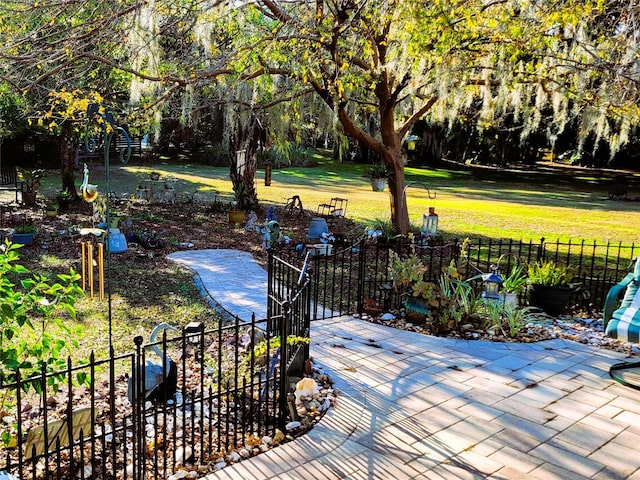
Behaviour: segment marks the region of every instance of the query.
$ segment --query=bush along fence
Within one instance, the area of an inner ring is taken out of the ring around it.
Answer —
[[[143,344],[142,336],[134,338],[134,351],[98,361],[92,353],[88,363],[73,365],[69,359],[67,370],[22,379],[18,370],[11,382],[0,385],[3,400],[0,433],[3,443],[0,469],[21,479],[146,479],[167,478],[180,467],[196,472],[198,477],[214,470],[216,463],[241,447],[261,448],[264,437],[277,438],[277,430],[284,432],[291,413],[288,397],[303,374],[309,355],[308,349],[310,302],[309,278],[304,272],[273,256],[270,260],[269,318],[244,322],[236,318],[232,322],[209,329],[199,322],[192,322],[180,331],[165,329],[160,337]],[[282,337],[293,341],[281,342]]]
[[[464,279],[483,273],[491,273],[497,266],[504,277],[516,263],[528,264],[538,261],[553,261],[560,266],[569,266],[573,272],[576,291],[573,300],[575,305],[601,311],[608,290],[626,274],[634,258],[640,254],[640,246],[633,244],[629,245],[580,241],[548,241],[543,238],[536,242],[482,239],[453,240],[449,242],[435,241],[410,242],[407,238],[400,237],[393,239],[380,241],[364,239],[352,245],[335,245],[331,255],[318,255],[312,258],[311,267],[313,302],[323,307],[311,313],[314,319],[324,318],[357,312],[362,313],[367,302],[389,308],[399,307],[402,302],[391,286],[392,282],[388,272],[392,252],[404,257],[414,252],[427,267],[425,281],[436,282],[443,271],[453,262]]]

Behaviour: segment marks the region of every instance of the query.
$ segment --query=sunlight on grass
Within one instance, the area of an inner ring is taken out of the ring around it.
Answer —
[[[557,176],[529,172],[465,171],[406,167],[407,182],[419,182],[407,188],[406,193],[411,223],[421,225],[423,213],[431,206],[436,208],[443,232],[460,237],[484,235],[496,238],[508,238],[538,241],[541,237],[566,240],[570,238],[603,241],[637,242],[637,226],[640,221],[640,213],[635,202],[614,202],[608,199],[609,178],[599,179],[593,175]],[[367,165],[336,162],[320,156],[321,151],[314,153],[318,167],[290,167],[273,170],[271,187],[264,186],[264,171],[258,170],[255,184],[262,205],[283,204],[293,195],[299,195],[305,208],[315,212],[318,205],[335,197],[348,198],[347,216],[361,222],[389,216],[390,202],[388,192],[373,192],[366,174]],[[231,200],[233,195],[228,168],[188,164],[159,163],[155,164],[112,167],[112,189],[117,192],[130,192],[135,190],[138,181],[153,171],[177,177],[176,193],[198,193],[210,200],[215,195],[225,201]],[[435,199],[430,199],[424,186],[437,194]],[[101,175],[97,171],[91,180],[99,184]]]
[[[68,259],[64,259],[56,256],[44,254],[40,258],[40,268],[47,270],[68,270],[72,266],[72,262]]]

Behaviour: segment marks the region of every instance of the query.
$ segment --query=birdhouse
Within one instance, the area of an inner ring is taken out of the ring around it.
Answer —
[[[423,214],[423,222],[421,232],[423,236],[434,236],[437,234],[438,224],[438,214],[435,213],[435,208],[430,206],[428,214]]]
[[[488,299],[497,300],[500,298],[499,294],[499,290],[504,281],[501,276],[496,273],[490,273],[482,276],[484,287],[483,297]]]

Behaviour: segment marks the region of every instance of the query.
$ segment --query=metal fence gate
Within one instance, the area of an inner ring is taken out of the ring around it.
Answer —
[[[279,396],[280,408],[283,413],[287,411],[287,399],[288,393],[292,392],[296,383],[303,375],[307,369],[307,362],[309,358],[310,325],[311,313],[311,291],[309,287],[311,283],[308,273],[309,259],[308,255],[303,266],[299,268],[275,255],[270,250],[268,264],[268,292],[267,309],[268,329],[270,334],[280,338],[280,371],[285,373],[281,378]],[[286,415],[282,413],[281,418],[284,423]]]

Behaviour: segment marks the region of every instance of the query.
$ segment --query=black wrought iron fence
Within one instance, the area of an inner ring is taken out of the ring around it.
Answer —
[[[295,384],[303,375],[309,355],[311,305],[310,279],[308,273],[308,265],[307,261],[299,268],[270,252],[268,262],[268,294],[267,307],[269,323],[268,330],[280,339],[279,353],[281,360],[280,369],[286,373],[279,386],[280,427],[284,429],[287,407],[287,394],[293,391]]]
[[[359,311],[361,312],[366,301],[393,303],[393,291],[385,287],[390,283],[388,272],[391,251],[406,255],[411,246],[406,240],[397,239],[390,243],[382,242],[373,242],[362,239],[352,244],[334,245],[330,254],[324,253],[311,255],[308,259],[309,273],[311,277],[311,303],[317,307],[311,310],[311,319],[329,318]],[[435,272],[439,272],[453,260],[458,258],[460,248],[458,243],[455,241],[449,244],[438,246],[418,245],[417,250],[429,267],[435,278]],[[302,262],[302,258],[299,253],[291,251],[287,260],[294,264]]]
[[[522,262],[529,263],[542,260],[552,260],[561,266],[570,266],[574,272],[574,283],[579,284],[585,294],[582,300],[585,306],[601,310],[608,290],[628,272],[632,262],[640,253],[640,246],[633,244],[588,242],[584,240],[576,241],[550,241],[542,238],[537,242],[528,242],[508,240],[490,240],[477,239],[461,245],[465,252],[463,256],[469,260],[465,264],[467,276],[477,271],[489,272],[492,266],[499,265],[503,272],[509,271],[514,262]]]
[[[46,373],[32,378],[21,378],[19,370],[12,382],[0,385],[0,398],[4,398],[0,428],[1,440],[0,470],[24,479],[147,479],[166,478],[179,467],[201,473],[227,453],[247,445],[259,445],[263,435],[273,436],[277,428],[283,429],[290,413],[287,398],[296,379],[302,376],[309,355],[308,340],[311,299],[308,274],[272,255],[270,263],[269,304],[269,318],[244,322],[237,319],[227,324],[210,327],[194,322],[177,332],[165,330],[160,340],[143,344],[142,337],[136,337],[133,352],[99,360],[92,354],[87,363],[75,365],[69,359],[66,371]],[[167,390],[151,392],[152,388],[161,386]],[[293,338],[290,346],[283,338]]]
[[[414,251],[428,267],[426,280],[436,281],[444,269],[453,261],[464,276],[469,278],[480,273],[487,273],[497,266],[504,274],[509,271],[515,262],[530,263],[539,260],[553,260],[560,266],[570,265],[575,273],[575,282],[581,286],[581,305],[598,309],[602,306],[608,290],[625,275],[634,258],[640,254],[640,247],[634,244],[606,243],[579,241],[548,241],[544,238],[537,242],[528,241],[472,239],[461,242],[457,240],[441,243],[414,243],[403,237],[383,241],[361,240],[352,244],[334,246],[330,255],[323,254],[312,256],[309,263],[312,280],[312,302],[322,307],[312,312],[313,319],[332,317],[355,312],[362,312],[366,302],[370,302],[388,307],[399,306],[401,302],[392,288],[388,270],[391,251],[402,256]],[[295,259],[296,254],[291,252],[290,263],[300,263],[302,258]]]

